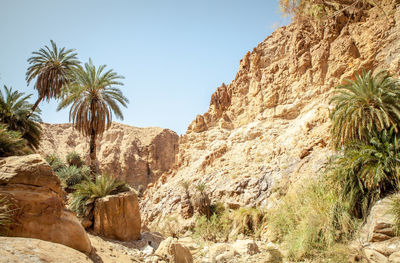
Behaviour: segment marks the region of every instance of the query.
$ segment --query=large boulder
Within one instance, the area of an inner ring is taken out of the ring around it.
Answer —
[[[92,262],[86,255],[66,246],[41,240],[37,239],[8,237],[0,237],[0,263],[6,263],[17,262],[21,263],[42,262],[56,262],[61,263],[68,262],[72,263],[81,262]]]
[[[361,227],[358,239],[354,242],[356,247],[360,247],[363,251],[367,259],[371,262],[381,263],[382,262],[400,262],[399,259],[400,241],[400,237],[396,237],[394,229],[395,217],[390,211],[392,207],[392,197],[387,197],[377,202],[372,208],[368,216],[365,224]]]
[[[94,214],[94,233],[108,238],[122,240],[122,241],[137,240],[140,238],[141,228],[141,220],[137,195],[132,191],[130,191],[97,199],[95,203]]]
[[[14,219],[15,223],[11,227],[9,234],[10,236],[19,237],[35,238],[65,245],[88,254],[91,250],[91,244],[85,231],[74,214],[66,208],[64,201],[66,196],[63,191],[59,180],[45,160],[38,154],[32,155],[2,158],[0,160],[0,197],[6,197],[12,204],[15,208]]]
[[[185,246],[178,242],[178,240],[174,238],[170,237],[168,237],[168,238],[161,242],[161,243],[155,253],[158,256],[169,262],[174,263],[191,263],[193,262],[193,258],[189,249]]]

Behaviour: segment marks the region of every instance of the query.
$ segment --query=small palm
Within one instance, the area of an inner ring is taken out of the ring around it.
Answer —
[[[38,109],[32,114],[30,118],[27,117],[31,110],[32,105],[28,101],[33,94],[26,95],[23,93],[16,91],[14,91],[10,88],[4,86],[3,93],[0,89],[0,122],[7,124],[10,130],[18,131],[22,134],[22,138],[26,139],[29,147],[36,150],[39,146],[41,134],[41,128],[38,122],[41,122],[40,113],[40,109]]]

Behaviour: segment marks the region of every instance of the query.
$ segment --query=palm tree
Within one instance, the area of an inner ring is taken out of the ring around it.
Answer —
[[[124,119],[118,103],[125,107],[129,101],[123,95],[119,88],[114,87],[124,85],[119,80],[124,78],[111,70],[105,71],[106,65],[102,65],[96,69],[90,58],[88,63],[85,63],[84,67],[75,71],[74,80],[70,85],[68,90],[59,105],[57,111],[71,105],[68,119],[72,120],[74,128],[80,132],[85,136],[89,136],[90,140],[89,144],[90,148],[89,151],[91,162],[90,164],[92,179],[97,172],[96,163],[96,138],[111,126],[113,112],[117,118]]]
[[[38,148],[40,143],[41,133],[41,127],[38,122],[42,121],[39,115],[41,110],[38,107],[35,112],[31,113],[32,104],[28,102],[32,95],[33,94],[26,95],[22,92],[14,91],[6,86],[4,86],[4,94],[0,89],[0,122],[6,124],[7,124],[9,130],[18,131],[27,142],[28,146],[33,150]],[[31,114],[30,118],[27,117],[28,114]]]
[[[36,82],[34,87],[38,92],[38,99],[32,107],[31,112],[34,112],[41,100],[45,99],[48,101],[53,98],[57,98],[61,95],[62,90],[71,80],[72,71],[79,67],[80,62],[77,58],[77,54],[74,49],[65,50],[65,47],[61,48],[57,48],[56,43],[51,40],[51,48],[46,46],[38,51],[32,52],[33,56],[28,59],[29,67],[26,74],[26,80],[28,84],[36,78]],[[32,114],[30,113],[28,117]]]
[[[379,132],[375,131],[368,137],[367,142],[356,140],[346,145],[342,155],[337,156],[332,164],[331,177],[334,181],[331,185],[339,185],[342,189],[343,200],[350,205],[351,213],[360,218],[365,216],[368,210],[374,202],[388,194],[398,190],[400,177],[400,158],[399,154],[400,150],[394,130],[394,126],[389,130],[385,129]]]
[[[355,80],[346,80],[346,84],[337,87],[336,93],[331,102],[337,104],[331,115],[332,123],[331,132],[335,147],[339,148],[347,142],[357,139],[366,141],[366,134],[370,133],[374,130],[380,131],[384,129],[388,129],[400,122],[400,93],[399,82],[391,77],[386,71],[381,71],[373,77],[371,71],[367,72],[363,71],[361,75],[357,74]],[[397,127],[395,131],[397,134]]]

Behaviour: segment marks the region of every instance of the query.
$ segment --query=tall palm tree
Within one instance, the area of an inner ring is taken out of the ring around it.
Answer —
[[[23,138],[27,140],[28,146],[33,150],[38,148],[40,143],[41,133],[41,127],[38,122],[42,121],[39,115],[41,110],[38,107],[35,112],[31,113],[32,104],[28,101],[33,94],[26,95],[22,92],[14,91],[6,86],[5,85],[3,91],[0,90],[0,122],[6,124],[7,124],[9,130],[12,130],[20,132]],[[30,118],[28,118],[27,114],[31,114]]]
[[[77,58],[77,54],[74,49],[57,48],[56,43],[51,39],[51,48],[46,45],[45,48],[42,48],[38,51],[32,52],[33,56],[28,59],[29,67],[26,73],[26,80],[29,85],[32,80],[37,79],[34,87],[38,92],[38,99],[32,107],[31,112],[34,112],[40,102],[44,99],[48,101],[53,98],[59,98],[63,88],[71,81],[72,71],[79,67],[80,62]],[[28,117],[32,114],[30,113]]]
[[[380,131],[397,125],[400,120],[400,91],[399,82],[391,77],[386,71],[381,71],[373,77],[371,71],[367,72],[363,71],[362,74],[356,74],[355,80],[346,80],[346,84],[337,87],[336,93],[330,102],[336,104],[331,116],[332,123],[331,130],[332,138],[336,147],[339,148],[349,141],[357,139],[366,141],[366,134],[376,130]],[[398,132],[397,127],[394,132]]]
[[[86,136],[90,137],[89,147],[89,151],[91,162],[90,164],[92,180],[97,172],[96,163],[96,138],[111,126],[113,112],[117,118],[124,119],[118,103],[125,107],[129,101],[123,95],[119,88],[115,87],[123,85],[119,80],[125,78],[116,73],[112,70],[105,71],[106,64],[96,68],[90,58],[88,63],[85,63],[84,67],[75,71],[74,80],[70,85],[68,90],[59,105],[57,111],[71,105],[68,119],[72,120],[74,128]]]

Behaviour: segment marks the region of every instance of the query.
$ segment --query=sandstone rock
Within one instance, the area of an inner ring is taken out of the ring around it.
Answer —
[[[372,242],[370,246],[367,248],[370,248],[382,254],[387,257],[396,252],[400,251],[400,238],[398,237],[396,238],[392,238],[384,241],[378,242]]]
[[[168,237],[168,238],[161,242],[161,243],[156,252],[156,256],[157,255],[171,263],[192,263],[193,259],[189,249],[184,246],[177,241],[178,240],[171,237]]]
[[[392,254],[389,257],[389,262],[392,263],[400,263],[400,252],[396,252]]]
[[[254,255],[260,252],[260,251],[257,245],[254,241],[255,240],[236,240],[235,243],[232,244],[232,248],[242,255]]]
[[[365,249],[364,252],[368,260],[372,263],[385,263],[389,262],[388,258],[387,258],[383,255],[376,251],[375,250]]]
[[[211,246],[209,250],[208,257],[211,262],[212,263],[221,263],[232,262],[236,262],[238,261],[238,257],[240,257],[239,253],[229,244],[225,243],[216,243]]]
[[[91,252],[91,245],[85,231],[79,222],[74,213],[66,209],[64,202],[65,195],[60,185],[59,179],[52,171],[50,167],[44,159],[38,154],[33,155],[2,158],[0,161],[0,196],[6,196],[12,203],[15,208],[16,213],[14,218],[15,222],[11,227],[10,236],[35,238],[65,245],[86,253]]]
[[[374,242],[387,240],[394,237],[394,231],[393,227],[395,218],[394,215],[389,212],[391,208],[391,202],[392,202],[390,198],[386,198],[379,201],[373,206],[367,219],[366,224],[361,228],[360,235],[362,239],[368,242]]]
[[[141,225],[141,220],[137,195],[132,191],[108,196],[96,200],[94,211],[94,226],[93,230],[96,234],[104,236],[108,238],[122,240],[122,241],[135,240],[140,239]]]
[[[147,244],[151,246],[154,250],[157,250],[160,244],[164,239],[164,238],[160,233],[156,232],[143,232],[141,235],[141,240],[145,240]]]
[[[20,263],[43,262],[75,263],[78,262],[92,262],[86,255],[66,246],[37,239],[9,237],[0,237],[0,263],[9,263],[16,262]]]
[[[99,167],[101,171],[106,172],[118,177],[137,189],[141,186],[145,189],[149,183],[153,183],[161,174],[169,170],[173,166],[178,148],[178,135],[171,130],[154,127],[155,128],[139,128],[117,123],[114,122],[109,130],[106,131],[98,140],[97,155]],[[88,151],[88,139],[80,134],[72,128],[72,124],[50,124],[42,123],[43,134],[39,152],[44,156],[54,153],[63,158],[71,151],[75,151],[82,155],[87,164],[89,160]]]

